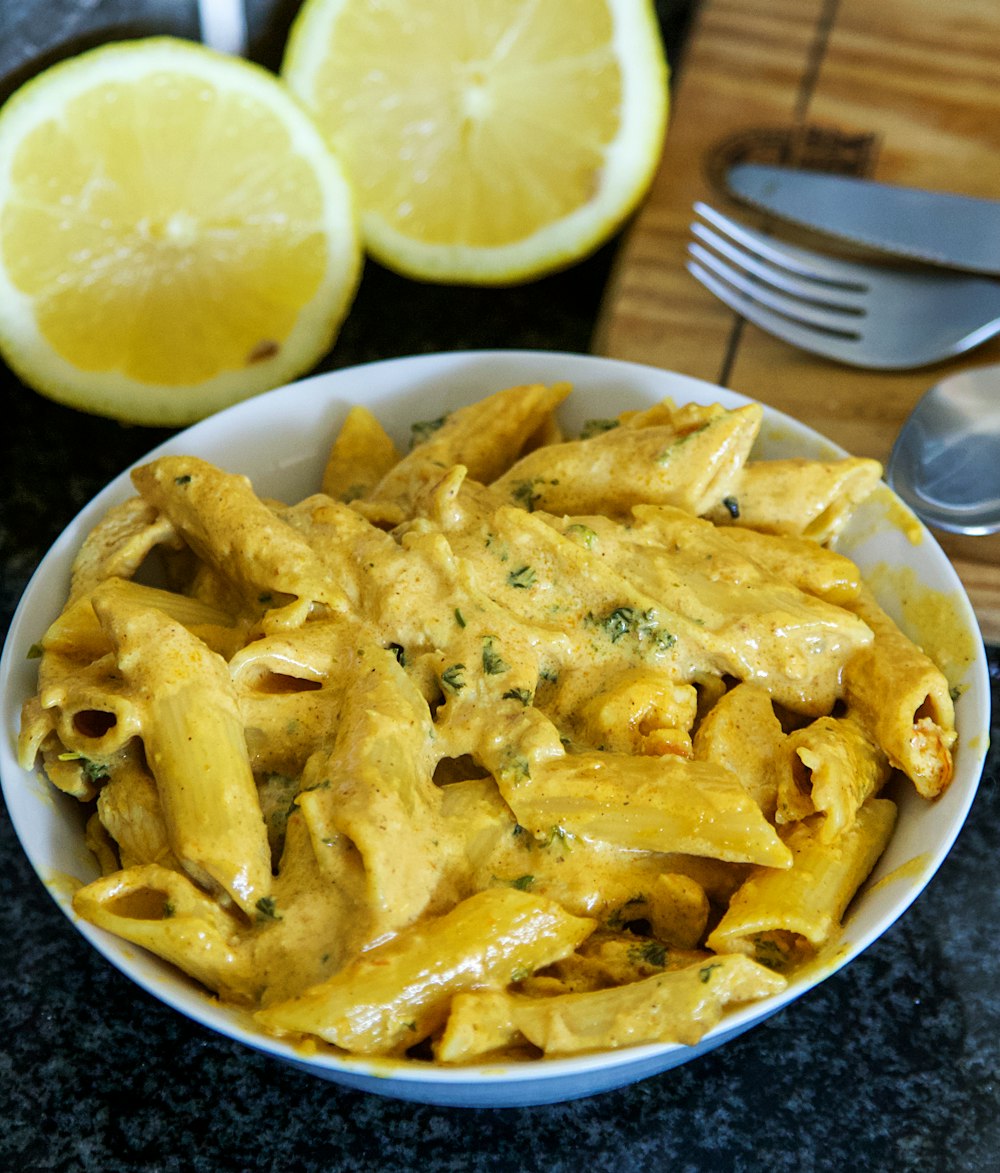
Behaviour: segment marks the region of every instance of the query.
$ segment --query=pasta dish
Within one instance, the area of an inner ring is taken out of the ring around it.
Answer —
[[[879,606],[854,564],[829,545],[882,475],[875,460],[753,460],[762,408],[662,404],[590,422],[579,435],[565,436],[556,414],[568,384],[514,386],[413,428],[414,445],[402,454],[368,409],[354,406],[332,442],[321,485],[291,504],[258,497],[250,480],[192,456],[164,455],[133,471],[134,496],[108,511],[77,552],[66,606],[38,642],[38,691],[23,706],[18,758],[88,807],[87,840],[102,874],[74,892],[78,915],[172,963],[223,1001],[246,1007],[262,1031],[354,1054],[408,1057],[448,1064],[566,1055],[652,1042],[695,1043],[731,1007],[782,991],[793,972],[835,945],[845,910],[891,838],[899,784],[933,801],[951,781],[955,715],[946,677]]]

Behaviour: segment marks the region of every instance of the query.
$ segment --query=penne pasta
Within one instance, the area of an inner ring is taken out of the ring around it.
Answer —
[[[99,620],[115,646],[118,670],[141,703],[134,720],[155,780],[171,847],[186,871],[201,884],[222,892],[252,917],[260,901],[270,896],[271,870],[266,834],[231,679],[224,661],[162,612],[138,607],[113,584],[107,584],[92,596]]]
[[[706,512],[729,494],[759,432],[761,412],[756,405],[716,414],[679,429],[672,423],[642,427],[613,428],[588,438],[539,449],[520,460],[491,484],[500,497],[531,511],[540,510],[555,514],[626,513],[635,504],[648,502],[675,505],[695,513]]]
[[[97,926],[142,947],[185,970],[204,986],[230,1001],[247,1006],[256,1000],[258,980],[253,971],[251,951],[240,923],[182,873],[151,863],[115,872],[79,889],[73,896],[74,911]]]
[[[521,1038],[537,1047],[546,1056],[566,1055],[605,1049],[664,1042],[694,1044],[719,1021],[727,1004],[750,1001],[784,990],[786,979],[747,958],[732,956],[707,959],[688,967],[603,990],[536,999],[507,993],[469,993],[455,998],[455,1008],[436,1053],[445,1062],[466,1061],[485,1051],[507,1046]]]
[[[236,586],[248,604],[257,603],[261,611],[296,601],[302,606],[291,613],[297,618],[302,608],[321,602],[334,611],[347,609],[343,593],[324,571],[322,564],[303,539],[254,494],[247,478],[228,474],[194,458],[170,456],[133,470],[132,479],[141,495],[170,519],[196,553]]]
[[[492,889],[473,895],[446,914],[407,931],[393,941],[367,951],[326,982],[289,1001],[258,1012],[257,1019],[271,1029],[312,1035],[362,1054],[400,1054],[427,1037],[445,1021],[451,997],[464,990],[493,986],[500,988],[569,953],[590,933],[594,922],[568,915],[557,904],[512,889]]]
[[[733,897],[726,912],[707,940],[708,947],[718,953],[742,952],[781,971],[805,957],[811,956],[832,941],[848,906],[885,847],[895,823],[896,805],[888,799],[871,798],[860,808],[851,826],[831,842],[808,823],[797,824],[785,839],[792,855],[792,866],[784,871],[755,868]]]
[[[717,524],[750,527],[770,534],[800,536],[821,543],[829,542],[840,532],[856,506],[874,491],[882,475],[881,465],[875,460],[851,457],[833,461],[811,461],[798,458],[783,460],[747,462],[737,482],[731,485],[730,499],[702,512]]]
[[[433,782],[432,728],[429,708],[389,651],[368,649],[346,696],[335,743],[328,752],[316,752],[305,765],[297,806],[302,811],[322,868],[326,848],[348,841],[360,855],[364,867],[367,911],[373,938],[394,932],[413,921],[432,904],[440,877],[439,852],[434,849],[442,836],[440,792]],[[405,828],[405,844],[385,832],[389,827]]]
[[[330,450],[323,473],[321,485],[324,494],[337,500],[351,502],[368,494],[399,460],[395,445],[374,415],[365,407],[357,405],[350,409]]]
[[[790,766],[785,748],[786,736],[776,715],[771,698],[764,688],[754,684],[741,684],[722,695],[700,722],[693,741],[693,755],[699,760],[716,762],[731,771],[739,780],[766,818],[773,819],[778,803],[778,795]]]
[[[357,1054],[449,1063],[526,1060],[648,1043],[696,1043],[735,1005],[781,992],[798,965],[834,946],[846,910],[891,836],[897,808],[882,795],[898,771],[931,799],[950,779],[955,716],[943,675],[876,604],[856,565],[823,546],[872,486],[874,461],[750,461],[762,409],[664,403],[591,421],[570,439],[555,413],[569,386],[515,386],[415,428],[412,450],[401,455],[371,411],[353,408],[332,441],[318,491],[290,503],[262,500],[249,480],[190,456],[160,456],[132,473],[137,497],[110,510],[78,553],[66,607],[39,638],[37,691],[22,707],[18,760],[85,805],[86,839],[102,875],[74,895],[77,914],[179,967],[216,996],[249,1009],[259,1030]]]
[[[699,855],[739,863],[760,863],[779,868],[789,866],[790,854],[734,774],[711,762],[688,761],[675,757],[633,756],[584,752],[552,757],[539,763],[496,768],[499,789],[522,825],[538,837],[557,826],[572,835],[609,842],[626,849]]]
[[[404,516],[422,491],[440,478],[442,472],[457,464],[463,465],[473,479],[486,483],[501,476],[535,435],[570,391],[568,383],[549,386],[536,384],[505,389],[474,404],[462,407],[438,419],[414,426],[415,445],[375,486],[368,500],[383,506],[395,507]]]
[[[946,678],[925,653],[911,642],[878,604],[869,590],[865,590],[851,607],[876,633],[871,647],[858,652],[845,667],[844,691],[849,710],[886,754],[891,764],[907,775],[923,798],[935,798],[949,785],[953,772],[952,747],[955,741],[954,706]]]
[[[806,819],[817,813],[824,816],[818,834],[823,841],[833,840],[850,826],[863,803],[879,791],[890,775],[890,766],[885,754],[856,722],[849,718],[822,717],[805,727],[790,734],[787,740],[787,750],[790,754],[790,768],[781,774],[778,787],[777,822],[784,823]]]

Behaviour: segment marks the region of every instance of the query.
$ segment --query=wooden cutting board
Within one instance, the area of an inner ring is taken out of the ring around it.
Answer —
[[[594,351],[696,376],[754,397],[809,424],[855,454],[886,460],[900,425],[921,394],[941,376],[970,366],[1000,362],[1000,337],[964,357],[913,373],[877,373],[853,369],[795,350],[740,319],[708,293],[684,269],[692,204],[699,198],[758,226],[765,221],[727,195],[724,179],[726,164],[738,158],[784,162],[923,187],[1000,199],[1000,2],[979,0],[768,0],[701,0],[681,61],[674,63],[675,97],[663,159],[648,199],[624,239],[594,341]],[[973,538],[938,534],[973,600],[987,642],[1000,644],[1000,535]],[[783,237],[815,246],[820,240],[781,227]]]

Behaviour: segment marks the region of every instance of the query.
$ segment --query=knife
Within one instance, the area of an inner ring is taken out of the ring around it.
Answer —
[[[763,164],[739,163],[729,169],[727,177],[731,191],[752,205],[772,213],[788,221],[880,252],[946,267],[1000,276],[1000,200],[991,200]]]

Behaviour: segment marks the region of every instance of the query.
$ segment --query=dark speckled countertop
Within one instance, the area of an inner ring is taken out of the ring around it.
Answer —
[[[1000,920],[1000,783],[995,718],[993,751],[967,826],[933,882],[901,920],[854,963],[752,1032],[694,1062],[620,1091],[561,1105],[500,1111],[433,1108],[348,1091],[274,1062],[179,1017],[125,979],[75,933],[32,872],[0,808],[0,934],[5,956],[0,979],[0,1169],[182,1173],[221,1170],[576,1170],[583,1163],[595,1170],[988,1170],[1000,1168],[1000,963],[994,932]],[[476,347],[519,347],[586,351],[614,250],[613,243],[580,267],[519,289],[486,291],[417,286],[369,265],[355,309],[325,369],[401,354]],[[74,513],[111,478],[166,436],[164,432],[124,428],[56,406],[24,389],[0,367],[3,402],[0,595],[4,634],[17,600],[38,560]],[[133,26],[195,35],[193,1],[6,0],[0,12],[0,74],[45,57],[66,37],[107,39],[126,13]],[[273,65],[276,42],[297,4],[260,2],[249,4],[256,57]],[[668,40],[676,46],[683,28],[682,5],[660,4]],[[1000,683],[1000,651],[991,650],[995,712]]]

